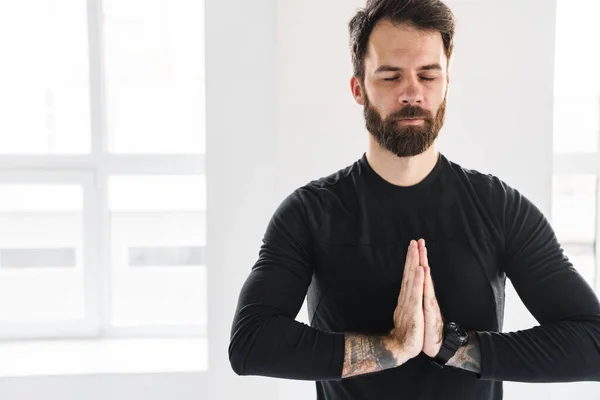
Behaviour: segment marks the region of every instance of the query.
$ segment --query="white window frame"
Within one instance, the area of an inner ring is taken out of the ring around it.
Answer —
[[[596,179],[595,207],[596,213],[594,224],[595,238],[593,245],[593,249],[595,256],[595,265],[593,283],[595,291],[600,291],[600,193],[600,151],[592,153],[554,153],[553,158],[553,171],[554,175],[594,175]],[[571,242],[561,241],[561,246],[568,249],[571,246],[588,246],[588,243]],[[600,146],[600,129],[598,135],[598,142]],[[600,96],[599,98],[599,108],[600,106]]]
[[[83,246],[85,301],[85,319],[80,322],[35,323],[27,324],[0,323],[0,339],[95,338],[99,339],[120,338],[207,338],[207,327],[192,325],[147,325],[136,327],[111,327],[111,282],[109,226],[110,220],[108,207],[107,184],[109,176],[128,175],[205,175],[205,154],[131,155],[107,154],[105,79],[103,75],[102,10],[101,0],[87,0],[89,61],[91,153],[83,155],[0,155],[0,183],[76,183],[82,185],[84,194],[83,213]]]

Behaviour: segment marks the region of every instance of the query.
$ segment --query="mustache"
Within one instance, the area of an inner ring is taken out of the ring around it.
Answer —
[[[389,120],[412,119],[419,118],[427,120],[431,120],[432,118],[430,112],[420,107],[416,106],[407,106],[402,109],[395,112],[389,115],[387,119]]]

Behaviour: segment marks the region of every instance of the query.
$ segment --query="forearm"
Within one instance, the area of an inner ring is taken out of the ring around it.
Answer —
[[[371,373],[397,367],[405,363],[408,359],[402,355],[402,353],[394,340],[387,336],[370,336],[355,334],[345,334],[345,354],[342,374],[342,378]]]
[[[507,333],[491,332],[478,332],[482,356],[482,368],[481,379],[536,383],[557,382],[600,381],[600,317],[581,317],[579,321],[558,321],[544,324],[525,330]]]
[[[285,316],[277,316],[269,315],[266,310],[253,316],[255,306],[246,306],[236,319],[233,328],[229,349],[229,355],[232,368],[239,375],[250,375],[299,380],[317,381],[332,380],[339,380],[344,358],[344,333],[325,332],[311,327]]]
[[[478,337],[475,332],[469,332],[469,339],[467,345],[460,347],[454,356],[448,361],[447,365],[452,367],[461,369],[476,373],[481,373],[481,349]]]

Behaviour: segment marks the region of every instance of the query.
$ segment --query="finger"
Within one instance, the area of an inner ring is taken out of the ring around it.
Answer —
[[[421,238],[419,249],[419,256],[421,264],[424,268],[425,275],[424,280],[424,301],[427,305],[431,305],[434,301],[436,302],[434,290],[433,283],[431,275],[431,270],[429,266],[427,254],[427,249],[425,245],[425,240]]]
[[[429,267],[425,267],[425,277],[424,311],[425,323],[427,328],[426,330],[436,341],[436,343],[440,341],[443,334],[443,318],[434,292],[433,281],[431,277],[431,271]]]
[[[407,294],[411,293],[411,288],[415,278],[415,270],[418,265],[418,245],[416,241],[412,240],[408,249],[407,254],[405,266],[404,275],[402,286],[404,286]]]
[[[414,312],[423,313],[423,303],[424,287],[423,283],[424,279],[424,272],[423,267],[417,265],[416,270],[416,276],[413,284],[410,297],[411,307]]]
[[[414,272],[412,267],[416,264],[418,264],[418,253],[415,261],[415,256],[412,251],[413,247],[417,247],[417,243],[413,240],[411,240],[407,252],[405,262],[403,277],[403,281],[408,281],[411,277],[411,273]]]
[[[432,298],[435,298],[435,294],[433,286],[433,284],[431,276],[431,271],[430,267],[426,266],[424,268],[425,275],[424,273],[424,297],[429,300],[432,300]]]
[[[398,299],[398,302],[402,302],[410,292],[411,281],[414,280],[410,273],[414,273],[414,269],[413,265],[414,263],[413,242],[412,239],[407,250],[403,275],[400,291]]]
[[[433,282],[431,275],[431,271],[430,267],[425,267],[424,290],[424,311],[429,314],[436,317],[439,312],[439,305],[435,293]]]
[[[405,266],[404,271],[403,278],[407,278],[406,277],[408,273],[407,271],[409,269],[407,268],[410,264],[411,259],[412,255],[411,253],[412,243],[412,239],[411,242],[410,242],[406,253],[405,262]]]
[[[430,268],[426,267],[424,267],[424,305],[424,311],[426,312],[430,312],[431,310],[431,282],[430,284],[431,277],[430,272]]]
[[[414,267],[415,271],[415,278],[413,283],[411,286],[411,301],[413,305],[416,310],[422,310],[423,306],[424,286],[424,276],[425,274],[423,266],[417,265]],[[415,247],[415,253],[417,250]]]
[[[419,243],[419,264],[422,266],[428,266],[427,251],[427,249],[425,245],[425,240],[420,238]]]
[[[424,272],[421,266],[418,265],[418,246],[416,241],[412,241],[412,244],[409,250],[409,260],[406,267],[410,269],[406,279],[403,284],[403,288],[401,290],[399,301],[406,305],[407,307],[411,307],[416,311],[422,308],[423,288]]]

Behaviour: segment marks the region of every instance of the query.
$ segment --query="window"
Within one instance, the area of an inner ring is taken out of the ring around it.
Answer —
[[[190,338],[206,338],[207,309],[205,252],[206,240],[205,113],[204,94],[204,2],[189,0],[26,0],[0,3],[0,47],[3,51],[3,61],[0,65],[0,339],[113,338],[161,338],[186,340],[188,352]]]
[[[600,64],[600,51],[590,39],[600,37],[600,27],[594,19],[600,12],[600,3],[583,0],[558,0],[557,5],[556,47],[555,58],[554,147],[554,170],[552,208],[552,222],[558,237],[567,255],[584,278],[598,291],[600,287],[599,229],[598,214],[600,204],[598,195],[600,170],[599,138],[600,134],[600,74],[585,72],[591,68],[594,72]]]

